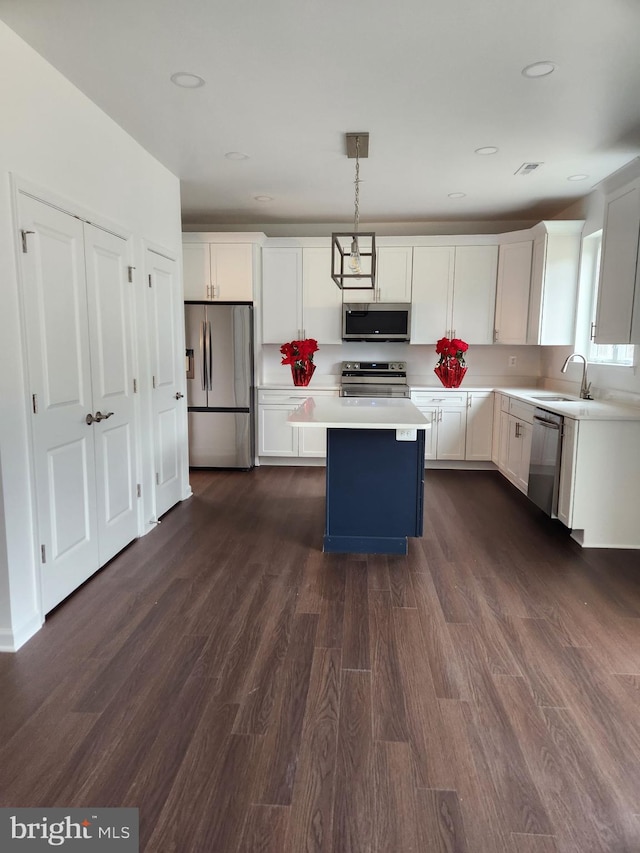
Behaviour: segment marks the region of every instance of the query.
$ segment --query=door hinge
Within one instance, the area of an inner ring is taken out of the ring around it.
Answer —
[[[128,269],[128,282],[131,283],[133,282],[133,271],[137,268],[134,266],[129,265],[127,269]]]
[[[22,250],[23,254],[28,252],[27,239],[27,235],[35,233],[34,231],[25,230],[21,230]]]
[[[33,413],[36,414],[38,413],[38,403],[37,394],[33,394],[32,397],[32,403]]]
[[[152,276],[150,273],[148,276],[148,287],[151,288],[152,286]]]
[[[159,485],[160,485],[160,474],[158,473],[156,473],[156,484]]]
[[[41,561],[44,565],[46,562],[46,549],[45,544],[41,545]]]
[[[152,377],[152,388],[155,389],[156,387],[156,378],[154,374]]]
[[[137,498],[141,498],[142,493],[141,488],[141,484],[137,484],[136,490],[137,494]]]
[[[493,335],[493,339],[494,343],[497,342],[498,342],[499,332],[497,329],[494,329]]]
[[[135,377],[133,380],[133,393],[137,393],[138,391],[137,380]]]

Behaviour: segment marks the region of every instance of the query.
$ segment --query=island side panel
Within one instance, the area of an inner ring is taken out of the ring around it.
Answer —
[[[332,428],[327,431],[326,504],[326,528],[323,549],[328,552],[353,553],[407,553],[407,537],[421,537],[423,530],[424,450],[425,430],[417,430],[417,438],[413,441],[397,441],[395,429],[342,429]]]

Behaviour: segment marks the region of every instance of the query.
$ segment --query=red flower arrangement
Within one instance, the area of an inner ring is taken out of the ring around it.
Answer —
[[[468,343],[458,338],[450,339],[444,336],[436,343],[436,352],[440,357],[434,371],[445,387],[459,387],[467,369],[464,354],[468,349]]]
[[[319,349],[316,339],[305,339],[303,340],[296,340],[286,343],[281,346],[280,351],[283,356],[281,363],[285,365],[287,364],[291,366],[293,380],[295,385],[305,386],[308,385],[315,370],[315,366],[313,363],[313,356]]]

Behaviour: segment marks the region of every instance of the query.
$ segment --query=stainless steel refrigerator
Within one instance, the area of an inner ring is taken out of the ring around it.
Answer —
[[[249,303],[203,303],[187,302],[185,306],[185,328],[188,414],[189,428],[189,463],[191,467],[248,469],[254,466],[254,391],[253,368],[253,306]]]

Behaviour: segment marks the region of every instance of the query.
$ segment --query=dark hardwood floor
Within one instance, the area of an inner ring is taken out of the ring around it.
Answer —
[[[154,532],[133,544],[47,619],[44,629],[15,655],[0,655],[0,806],[136,806],[140,808],[141,851],[164,853],[411,853],[638,853],[640,849],[640,552],[580,550],[559,523],[548,519],[494,472],[427,471],[424,539],[410,541],[409,557],[325,555],[321,552],[324,517],[324,469],[264,468],[251,472],[194,472],[194,497],[168,513]]]

